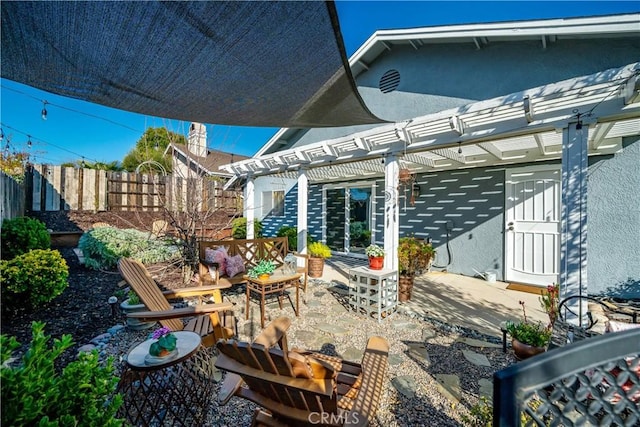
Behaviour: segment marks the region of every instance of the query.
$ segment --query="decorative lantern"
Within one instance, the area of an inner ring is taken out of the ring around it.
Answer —
[[[297,260],[296,256],[291,253],[290,253],[285,256],[284,261],[284,272],[287,274],[295,274],[297,271]]]

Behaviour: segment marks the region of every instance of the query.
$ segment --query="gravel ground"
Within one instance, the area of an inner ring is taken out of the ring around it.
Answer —
[[[290,304],[280,310],[275,302],[267,310],[270,320],[282,315],[292,318],[292,324],[287,334],[290,348],[312,349],[328,354],[344,356],[364,350],[368,337],[374,335],[384,336],[390,344],[390,363],[381,406],[378,410],[373,426],[454,426],[463,425],[462,415],[469,415],[470,408],[480,400],[480,378],[490,381],[494,372],[515,362],[511,352],[503,353],[501,348],[477,348],[456,340],[461,337],[484,338],[496,344],[495,338],[482,336],[476,332],[423,319],[411,318],[401,314],[396,314],[380,323],[346,311],[342,305],[345,297],[333,291],[331,284],[317,280],[312,280],[306,295],[306,302],[301,302],[300,317],[296,318]],[[212,404],[207,418],[209,426],[226,426],[249,425],[255,404],[235,397],[225,406]],[[260,332],[258,302],[252,302],[250,306],[250,320],[244,320],[244,294],[243,288],[227,295],[227,299],[237,304],[234,310],[237,316],[240,339],[251,340]],[[106,349],[108,353],[121,360],[129,348],[146,338],[147,332],[124,330],[113,338]],[[438,376],[456,374],[460,380],[460,402],[454,402],[442,392],[437,380]],[[398,377],[413,378],[416,395],[408,397],[397,391],[391,382]],[[472,351],[486,356],[490,363],[490,367],[477,366],[464,359],[463,350]],[[322,333],[319,328],[327,324],[336,324],[344,327],[348,332],[341,334]],[[429,353],[426,359],[411,351],[411,346],[420,348],[420,344]],[[219,383],[214,390],[217,395]],[[358,354],[353,360],[360,360]]]

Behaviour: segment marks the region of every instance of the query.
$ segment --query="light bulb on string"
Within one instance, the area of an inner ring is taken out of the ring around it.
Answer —
[[[457,143],[459,144],[458,150],[458,154],[462,154],[461,142]]]
[[[28,148],[30,149],[32,146],[32,142],[30,138],[30,135],[26,135],[28,136],[27,147]]]
[[[43,107],[41,112],[41,116],[43,120],[47,120],[47,116],[48,112],[47,113],[46,105],[49,103],[45,100],[43,100]]]
[[[154,148],[157,152],[159,149],[159,144],[156,140],[154,147]]]
[[[0,143],[4,138],[4,133],[1,127],[0,129]]]

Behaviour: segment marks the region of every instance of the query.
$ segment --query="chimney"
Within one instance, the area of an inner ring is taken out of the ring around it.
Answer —
[[[202,157],[206,157],[207,153],[207,137],[206,128],[204,124],[192,122],[189,129],[188,139],[187,144],[187,148],[189,152],[196,156]]]

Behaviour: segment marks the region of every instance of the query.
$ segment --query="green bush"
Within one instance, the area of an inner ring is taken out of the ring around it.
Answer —
[[[33,218],[25,217],[17,217],[19,218],[7,219],[2,222],[1,237],[1,243],[2,259],[8,260],[34,249],[49,249],[51,246],[51,239],[45,225],[42,221]]]
[[[84,233],[79,240],[78,247],[83,251],[85,266],[95,269],[109,269],[114,268],[121,257],[130,257],[138,260],[145,264],[151,264],[175,259],[180,256],[179,248],[170,240],[158,238],[149,233],[133,229],[120,229],[113,227],[99,227]]]
[[[44,335],[45,324],[41,322],[32,322],[32,340],[29,348],[18,364],[12,365],[8,363],[14,351],[21,346],[14,337],[0,335],[1,362],[0,375],[2,383],[1,393],[2,425],[11,426],[122,426],[124,421],[115,418],[117,411],[123,402],[121,394],[114,394],[119,379],[115,376],[112,357],[108,359],[105,366],[100,365],[97,349],[90,353],[81,353],[76,361],[69,363],[59,374],[54,367],[54,360],[73,345],[71,336],[65,334],[59,339],[54,339],[52,349],[48,344],[50,337]]]
[[[307,246],[308,253],[310,257],[327,258],[331,258],[331,249],[325,244],[321,242],[312,242]]]
[[[246,239],[247,234],[246,233],[247,222],[246,218],[242,217],[243,218],[237,218],[232,221],[232,234],[233,238],[238,239]],[[254,234],[255,238],[262,237],[262,232],[263,226],[260,220],[254,219]]]
[[[68,266],[59,251],[50,249],[36,249],[7,261],[5,260],[0,261],[0,276],[2,280],[2,294],[3,302],[14,307],[27,304],[33,307],[50,301],[64,291],[68,285]]]
[[[297,227],[286,226],[282,226],[277,233],[277,237],[288,237],[288,249],[292,251],[297,251]]]

